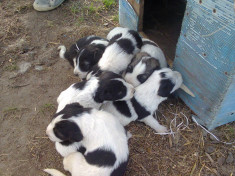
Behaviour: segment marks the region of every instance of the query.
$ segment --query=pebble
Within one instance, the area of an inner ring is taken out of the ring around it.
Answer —
[[[230,152],[228,152],[228,156],[226,160],[226,163],[229,164],[233,162],[234,158],[233,159],[233,154]]]
[[[24,73],[31,67],[31,63],[27,62],[23,62],[19,64],[19,69],[18,73],[24,74],[22,73]]]
[[[219,157],[217,160],[217,162],[219,165],[223,165],[225,161],[225,158],[223,157]]]
[[[209,154],[213,153],[215,150],[216,149],[212,146],[209,146],[205,148],[205,151]]]
[[[45,68],[42,66],[35,66],[35,70],[40,71],[41,71]]]

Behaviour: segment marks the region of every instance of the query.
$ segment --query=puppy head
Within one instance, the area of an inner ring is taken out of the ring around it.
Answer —
[[[86,114],[90,114],[88,113],[92,110],[89,108],[83,108],[80,104],[76,103],[72,103],[65,106],[62,110],[55,114],[52,121],[48,126],[46,132],[50,139],[51,140],[55,142],[70,142],[70,143],[74,142],[78,142],[82,140],[83,139],[83,135],[79,126],[75,119],[79,119],[81,115]]]
[[[102,102],[107,101],[127,100],[131,99],[133,97],[134,93],[134,87],[130,84],[126,82],[125,81],[121,76],[112,72],[106,72],[106,71],[102,73],[99,78],[99,86],[96,93],[95,94],[95,98],[94,96],[95,101],[102,103]]]
[[[157,74],[158,74],[160,79],[159,80],[159,86],[157,94],[162,97],[167,97],[180,87],[182,83],[183,82],[182,77],[180,73],[176,71],[172,71],[172,70],[168,68],[166,68],[159,70]]]
[[[160,64],[158,60],[149,56],[147,53],[141,52],[142,53],[138,53],[133,59],[132,62],[127,68],[124,78],[127,82],[131,84],[135,87],[145,82],[148,78],[153,72],[155,70],[160,69]]]
[[[74,74],[79,76],[81,78],[85,78],[87,74],[92,68],[95,64],[97,64],[100,58],[101,58],[104,51],[104,49],[103,48],[98,46],[99,45],[92,44],[90,45],[88,45],[79,50],[78,54],[76,59],[74,59]]]

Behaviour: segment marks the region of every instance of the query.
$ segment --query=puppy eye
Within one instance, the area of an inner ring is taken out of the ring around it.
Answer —
[[[129,65],[126,70],[126,72],[130,72],[129,73],[133,72],[133,67],[130,65]]]
[[[142,75],[138,75],[137,78],[140,83],[141,83],[145,82],[148,78],[148,75],[144,74],[140,74]]]

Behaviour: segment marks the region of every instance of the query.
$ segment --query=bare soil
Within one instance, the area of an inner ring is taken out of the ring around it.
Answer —
[[[57,106],[56,99],[60,92],[79,79],[73,75],[72,69],[67,62],[59,58],[57,48],[61,44],[70,45],[83,36],[92,34],[105,37],[110,29],[118,25],[116,19],[118,12],[118,4],[106,9],[100,0],[87,1],[83,0],[72,0],[66,1],[58,8],[49,12],[36,12],[32,7],[33,0],[1,0],[0,5],[0,176],[38,176],[48,175],[43,172],[43,168],[56,168],[63,172],[62,159],[56,151],[52,142],[47,138],[45,131]],[[172,128],[175,134],[162,136],[157,134],[151,129],[141,123],[132,123],[127,127],[133,136],[129,141],[130,151],[130,159],[125,176],[131,176],[194,175],[225,175],[235,175],[235,145],[226,145],[218,142],[207,134],[191,120],[191,111],[179,99],[171,99],[161,105],[157,114],[162,124]],[[235,124],[231,123],[212,131],[224,141],[234,141],[235,135]],[[25,73],[21,68],[24,64],[29,66]],[[182,126],[177,131],[177,126],[182,122]],[[188,126],[185,116],[190,120]]]

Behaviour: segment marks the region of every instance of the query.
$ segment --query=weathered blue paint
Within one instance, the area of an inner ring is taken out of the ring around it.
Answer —
[[[175,60],[174,63],[174,69],[178,70],[182,75],[184,80],[184,84],[189,87],[196,96],[195,98],[191,97],[180,90],[178,93],[182,100],[196,113],[198,117],[197,121],[209,129],[212,129],[221,125],[235,120],[235,30],[235,17],[234,4],[233,0],[202,0],[202,4],[200,0],[188,0],[185,15],[183,21],[180,37],[178,41]],[[138,17],[130,6],[130,4],[125,0],[119,0],[120,4],[120,8],[119,13],[121,26],[128,27],[137,31],[138,21]]]
[[[179,90],[179,95],[183,100],[199,117],[198,121],[209,129],[212,129],[221,125],[235,120],[235,115],[233,114],[235,111],[235,54],[235,23],[234,25],[235,15],[232,0],[225,0],[222,2],[219,0],[210,0],[204,1],[200,4],[198,0],[188,0],[186,11],[182,26],[181,33],[177,46],[176,55],[174,63],[174,68],[182,73],[184,82],[193,92],[197,96],[193,98],[180,91]]]
[[[119,20],[120,26],[124,27],[128,27],[129,28],[137,31],[138,27],[139,18],[138,17],[133,8],[127,0],[119,0]]]

